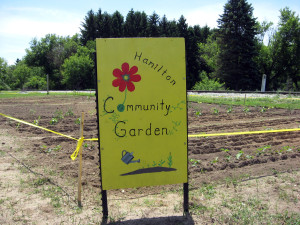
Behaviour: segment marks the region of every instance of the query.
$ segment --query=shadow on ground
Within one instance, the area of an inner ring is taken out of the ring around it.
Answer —
[[[195,224],[192,217],[189,215],[187,216],[172,216],[168,217],[150,218],[134,219],[132,220],[122,221],[107,223],[102,223],[102,225],[106,224],[109,225],[141,225],[139,224],[148,225],[172,225],[176,224],[187,225],[193,225]]]

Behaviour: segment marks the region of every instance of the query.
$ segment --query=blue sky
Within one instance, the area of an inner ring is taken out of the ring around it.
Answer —
[[[125,17],[131,8],[135,11],[145,11],[148,16],[155,11],[161,18],[164,14],[170,20],[174,19],[178,20],[181,15],[184,15],[189,25],[198,25],[203,26],[207,25],[212,28],[217,26],[217,22],[219,15],[223,13],[223,8],[227,0],[184,0],[153,0],[149,1],[141,0],[55,0],[48,1],[42,0],[0,0],[0,57],[4,58],[10,64],[14,64],[17,58],[22,59],[25,55],[25,49],[29,48],[31,40],[35,37],[39,39],[47,34],[52,33],[62,36],[70,36],[80,32],[81,23],[89,10],[91,9],[96,12],[99,8],[111,14],[117,10]],[[248,0],[248,3],[252,4],[254,11],[254,16],[260,21],[266,20],[271,21],[277,24],[279,15],[279,10],[287,6],[299,15],[300,13],[300,0]]]

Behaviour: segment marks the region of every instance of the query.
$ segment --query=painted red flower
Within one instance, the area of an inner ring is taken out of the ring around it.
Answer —
[[[127,88],[130,92],[134,91],[135,89],[135,84],[134,86],[133,82],[138,82],[141,80],[141,76],[138,74],[136,74],[138,70],[138,67],[134,66],[130,68],[129,69],[129,64],[125,62],[125,63],[122,64],[122,70],[121,70],[117,68],[113,70],[113,75],[118,78],[114,80],[113,79],[112,85],[115,87],[119,87],[119,91],[122,92]]]

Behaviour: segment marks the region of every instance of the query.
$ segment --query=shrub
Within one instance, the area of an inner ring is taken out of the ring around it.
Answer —
[[[195,90],[208,90],[212,91],[219,90],[225,90],[225,83],[220,83],[219,79],[210,79],[205,71],[202,71],[200,75],[201,81],[198,82],[194,85],[192,89]]]

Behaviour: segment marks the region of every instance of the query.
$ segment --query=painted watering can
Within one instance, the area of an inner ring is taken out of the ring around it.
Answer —
[[[126,164],[128,165],[130,163],[139,163],[140,161],[140,159],[139,159],[135,161],[133,161],[134,155],[133,157],[133,152],[130,153],[125,150],[122,151],[122,156],[121,160]]]

